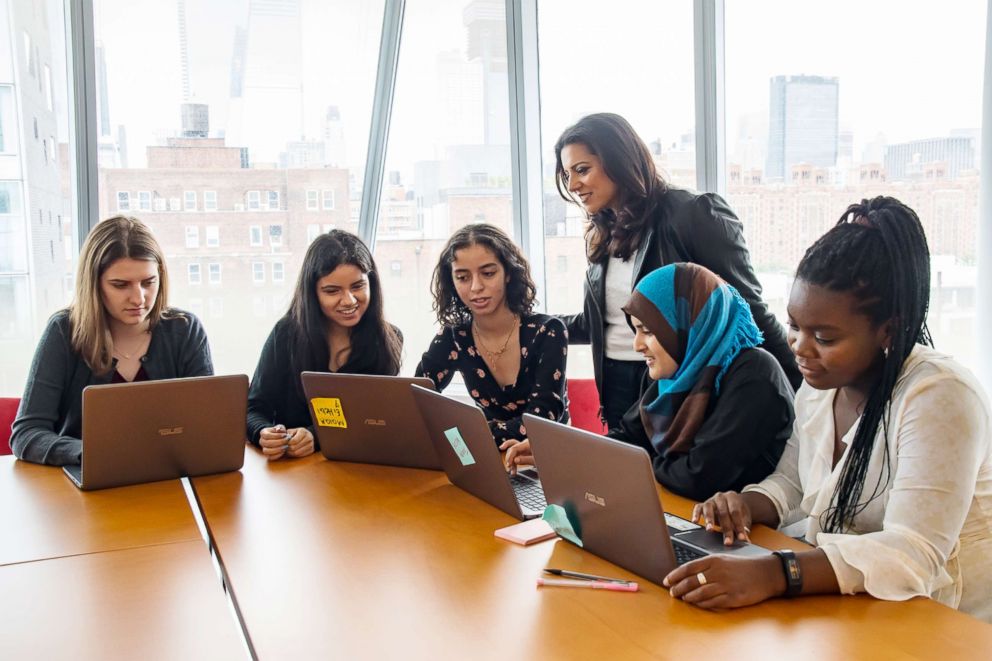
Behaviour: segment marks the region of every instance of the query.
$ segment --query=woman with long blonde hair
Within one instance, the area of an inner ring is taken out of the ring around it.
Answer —
[[[90,385],[210,375],[213,371],[207,337],[199,321],[190,313],[168,307],[168,275],[163,253],[148,227],[134,217],[116,216],[99,223],[88,236],[80,252],[74,300],[69,307],[52,315],[36,350],[19,410],[12,428],[11,447],[18,459],[54,465],[69,465],[81,463],[82,390]]]

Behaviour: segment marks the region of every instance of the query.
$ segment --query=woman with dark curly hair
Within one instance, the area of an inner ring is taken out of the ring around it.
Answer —
[[[423,356],[416,375],[431,378],[439,391],[447,386],[456,371],[460,372],[472,397],[483,410],[500,449],[507,450],[526,440],[527,433],[520,420],[524,412],[562,422],[568,422],[565,373],[568,340],[564,324],[556,318],[533,312],[535,289],[526,259],[508,235],[493,225],[471,223],[454,233],[443,249],[432,279],[433,305],[441,328]],[[508,466],[515,467],[514,457],[520,457],[518,450],[508,452]]]

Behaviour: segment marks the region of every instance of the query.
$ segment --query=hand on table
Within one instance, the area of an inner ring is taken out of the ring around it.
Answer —
[[[718,554],[704,557],[679,566],[667,575],[663,582],[664,586],[670,588],[671,596],[705,609],[734,608],[756,604],[784,593],[785,589],[785,579],[779,559],[772,555],[759,558],[742,558]]]
[[[520,465],[533,465],[533,455],[531,449],[529,440],[520,441],[514,439],[510,439],[505,441],[499,446],[499,450],[505,451],[504,460],[504,464],[507,470],[511,474],[516,474],[517,470]]]
[[[719,492],[707,500],[694,506],[692,514],[692,521],[705,525],[707,530],[714,530],[719,527],[724,537],[724,543],[729,546],[733,544],[736,540],[749,542],[749,535],[751,531],[752,519],[750,508],[738,492]]]

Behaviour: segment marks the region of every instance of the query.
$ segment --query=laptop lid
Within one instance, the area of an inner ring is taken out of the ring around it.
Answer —
[[[84,490],[96,489],[237,470],[244,465],[248,379],[247,375],[227,375],[88,386],[82,392],[82,462],[81,479],[73,481]],[[72,478],[71,469],[65,472]]]
[[[392,376],[340,374],[307,371],[301,374],[304,391],[322,454],[329,460],[346,461],[438,470],[441,466],[410,389],[411,383],[433,390],[433,383],[430,379]]]
[[[548,503],[562,506],[585,549],[658,584],[677,565],[674,556],[648,453],[644,449],[525,413],[524,420]]]
[[[525,413],[523,417],[548,503],[563,506],[585,549],[658,584],[677,565],[673,545],[680,545],[698,555],[717,553],[749,556],[768,555],[770,551],[754,544],[736,543],[730,547],[724,546],[722,536],[685,520],[664,514],[649,455],[642,448]]]
[[[411,390],[444,471],[453,484],[512,516],[522,520],[525,516],[515,494],[484,414],[477,406],[458,401],[431,390],[414,385]]]

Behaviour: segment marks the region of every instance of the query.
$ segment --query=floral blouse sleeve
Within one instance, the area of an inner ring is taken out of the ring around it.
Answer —
[[[454,372],[458,368],[459,348],[454,336],[457,331],[453,329],[441,328],[432,340],[415,371],[417,377],[426,377],[432,380],[436,388],[440,393],[450,382]]]
[[[524,321],[525,331],[521,337],[521,363],[517,383],[517,398],[501,406],[503,414],[509,417],[490,417],[490,427],[498,445],[508,439],[525,440],[527,436],[522,420],[522,414],[527,413],[561,422],[568,422],[565,372],[568,348],[568,336],[563,322],[553,316]]]

